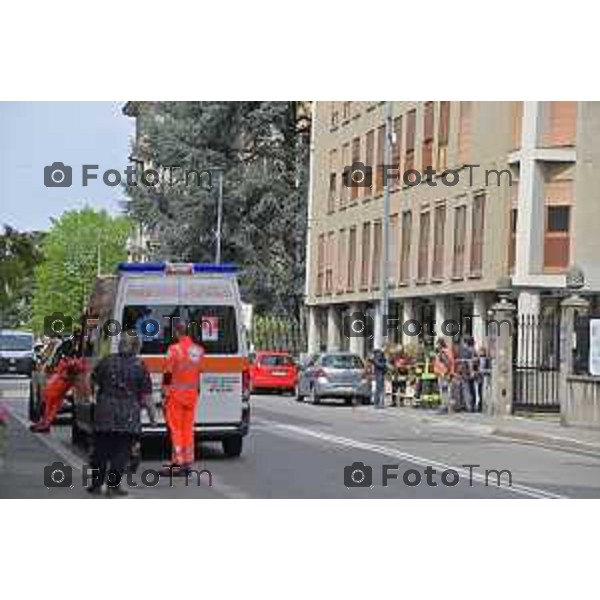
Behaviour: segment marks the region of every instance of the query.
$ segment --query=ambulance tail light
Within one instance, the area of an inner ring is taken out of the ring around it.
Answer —
[[[242,371],[242,397],[245,399],[249,399],[250,395],[250,371],[248,366],[245,366]]]

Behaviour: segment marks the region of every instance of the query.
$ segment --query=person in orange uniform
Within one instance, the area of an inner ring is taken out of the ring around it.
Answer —
[[[177,467],[179,474],[186,474],[189,470],[194,461],[194,425],[199,388],[202,359],[204,355],[204,348],[194,342],[188,334],[184,324],[179,323],[175,325],[176,343],[170,346],[164,368],[163,377],[163,388],[165,392],[165,401],[164,405],[165,417],[171,440],[172,448],[172,461],[171,470]]]
[[[50,376],[43,391],[43,414],[41,419],[30,427],[30,430],[35,433],[49,433],[53,422],[57,415],[67,393],[73,388],[77,381],[78,377],[85,369],[85,360],[75,356],[75,349],[74,345],[70,345],[68,349],[59,361],[54,372]],[[69,339],[64,343],[70,343]]]

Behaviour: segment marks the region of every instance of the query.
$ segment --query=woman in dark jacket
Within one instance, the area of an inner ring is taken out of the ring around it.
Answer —
[[[87,488],[90,493],[100,493],[103,483],[107,483],[107,496],[125,496],[128,492],[121,487],[122,475],[127,465],[133,440],[141,431],[141,408],[145,407],[148,411],[151,421],[154,422],[154,408],[152,402],[152,384],[150,376],[143,363],[137,356],[140,347],[138,337],[125,334],[121,336],[118,353],[103,358],[97,365],[92,374],[92,383],[97,387],[94,417],[94,450],[91,458],[92,484]]]

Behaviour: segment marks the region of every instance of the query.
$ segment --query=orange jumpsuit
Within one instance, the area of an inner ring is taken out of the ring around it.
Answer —
[[[64,358],[60,360],[55,371],[49,378],[43,392],[44,408],[44,412],[40,423],[48,426],[52,424],[59,410],[66,395],[74,385],[77,377],[84,369],[84,365],[82,359],[72,358]]]
[[[177,344],[170,345],[164,371],[167,376],[165,386],[166,395],[165,406],[165,417],[172,444],[172,464],[180,466],[186,466],[194,462],[194,426],[199,387],[202,358],[204,354],[204,349],[198,345],[188,336],[182,336]]]

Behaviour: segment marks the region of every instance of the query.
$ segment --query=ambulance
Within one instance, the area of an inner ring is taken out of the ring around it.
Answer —
[[[88,358],[90,372],[103,356],[116,352],[121,335],[138,335],[141,342],[140,356],[151,374],[153,383],[153,398],[157,411],[157,425],[150,424],[146,412],[142,411],[142,438],[167,435],[162,404],[161,384],[164,362],[176,322],[185,323],[192,338],[205,349],[195,423],[196,441],[220,441],[227,457],[241,455],[243,437],[248,433],[250,418],[249,367],[247,357],[246,334],[235,266],[227,264],[209,264],[148,262],[144,263],[121,263],[115,276],[98,278],[83,319],[82,354]],[[88,393],[76,394],[72,430],[73,442],[79,444],[92,434],[94,398]]]

